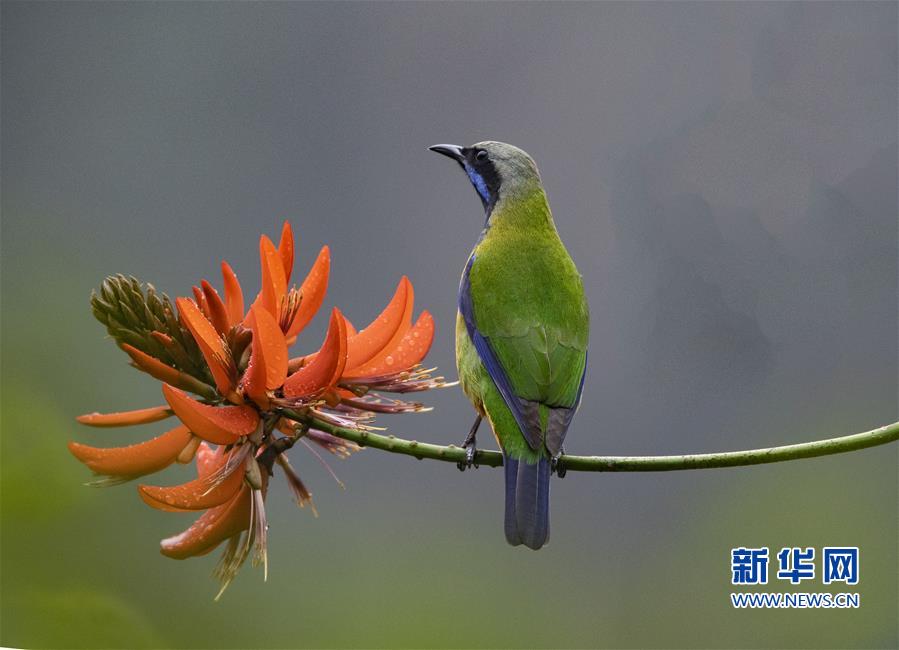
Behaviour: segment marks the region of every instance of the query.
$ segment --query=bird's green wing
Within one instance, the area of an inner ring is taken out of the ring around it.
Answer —
[[[575,344],[562,342],[566,336],[555,327],[532,323],[524,335],[511,336],[495,330],[491,334],[484,332],[509,379],[516,395],[521,398],[539,403],[551,408],[570,408],[576,405],[577,396],[586,362],[586,347],[581,348]]]

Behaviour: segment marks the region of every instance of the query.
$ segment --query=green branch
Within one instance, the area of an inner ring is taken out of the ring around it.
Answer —
[[[565,455],[559,460],[565,471],[624,472],[665,471],[743,466],[788,461],[844,453],[885,444],[899,440],[899,421],[870,431],[834,438],[783,446],[740,451],[666,456],[583,456]],[[304,414],[287,412],[289,416],[308,423],[315,428],[360,445],[400,454],[455,463],[465,462],[465,450],[455,445],[443,446],[398,438],[369,431],[361,431],[334,426],[317,420],[311,420]],[[479,449],[474,459],[477,465],[499,467],[504,463],[500,452]]]

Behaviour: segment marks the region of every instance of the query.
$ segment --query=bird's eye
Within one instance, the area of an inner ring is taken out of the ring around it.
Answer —
[[[480,150],[476,155],[476,160],[482,162],[488,159],[488,153],[484,150]]]

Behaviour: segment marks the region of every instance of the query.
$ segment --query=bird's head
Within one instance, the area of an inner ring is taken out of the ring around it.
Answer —
[[[430,150],[456,160],[465,171],[483,204],[488,215],[500,199],[523,194],[541,184],[538,170],[534,161],[526,152],[519,148],[505,143],[493,141],[483,141],[467,147],[445,144],[430,146]]]

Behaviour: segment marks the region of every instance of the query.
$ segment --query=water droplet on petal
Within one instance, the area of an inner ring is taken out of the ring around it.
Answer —
[[[385,361],[386,365],[390,366],[394,364],[394,360],[393,356],[387,356],[385,359]]]

